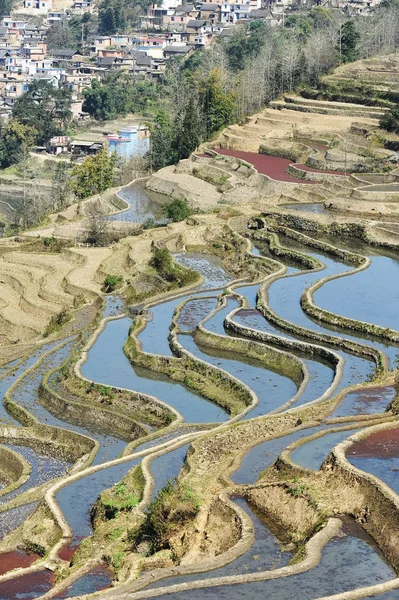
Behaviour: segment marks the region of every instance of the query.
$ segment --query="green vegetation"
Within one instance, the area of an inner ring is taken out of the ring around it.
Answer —
[[[118,551],[112,558],[112,565],[115,570],[118,571],[121,567],[123,563],[124,553],[123,551]]]
[[[192,520],[198,512],[201,504],[201,498],[189,487],[175,480],[173,481],[168,481],[148,507],[146,519],[137,532],[135,541],[136,545],[143,541],[149,541],[151,546],[151,552],[154,553],[159,550],[170,548],[170,539],[175,533],[183,528],[186,522]]]
[[[48,30],[46,36],[47,45],[49,50],[55,49],[66,48],[76,50],[81,43],[83,34],[83,41],[86,42],[89,36],[95,33],[97,19],[90,13],[86,12],[81,15],[73,15],[68,18],[65,17],[51,25]]]
[[[357,47],[358,42],[360,38],[359,34],[356,30],[355,23],[351,20],[344,23],[342,27],[338,46],[342,62],[351,62],[357,60],[359,57],[359,53]]]
[[[152,252],[152,256],[150,264],[164,280],[172,284],[172,287],[183,287],[198,280],[198,274],[194,271],[183,267],[174,262],[172,256],[167,248],[159,248],[153,245]]]
[[[37,135],[37,131],[35,127],[27,124],[24,124],[17,119],[12,119],[1,129],[0,146],[0,164],[3,169],[21,161],[24,155],[35,143]]]
[[[399,104],[393,108],[381,118],[380,123],[380,127],[390,132],[399,133]]]
[[[125,29],[126,25],[124,7],[122,0],[109,0],[105,1],[103,0],[100,5],[99,12],[99,33],[102,35],[111,35],[116,33]]]
[[[73,191],[78,198],[83,199],[95,194],[103,192],[114,184],[115,169],[118,164],[119,160],[116,153],[108,154],[107,149],[104,147],[100,152],[93,156],[87,157],[83,163],[75,165],[71,172],[72,181],[71,186]]]
[[[122,284],[123,280],[124,279],[120,276],[112,275],[107,275],[105,279],[104,280],[103,288],[102,288],[105,293],[108,293],[113,291]]]
[[[92,383],[88,391],[92,390],[97,392],[102,396],[104,396],[112,400],[115,396],[115,393],[112,387],[106,385],[100,384]]]
[[[27,551],[37,555],[41,557],[45,557],[46,551],[45,547],[38,543],[34,542],[30,540],[23,540],[22,543],[23,548]]]
[[[109,72],[104,77],[100,83],[97,79],[92,80],[91,87],[83,90],[84,99],[83,106],[83,110],[98,120],[109,120],[121,115],[131,112],[142,113],[149,109],[159,98],[156,84],[148,81],[133,81],[131,77],[124,73],[117,73]]]
[[[53,315],[43,334],[44,337],[47,337],[53,333],[57,332],[60,329],[68,322],[69,322],[71,318],[71,313],[66,309],[62,309],[58,314]]]
[[[212,69],[208,74],[202,75],[197,69],[197,76],[189,77],[185,70],[186,78],[182,83],[186,89],[184,95],[186,100],[180,101],[173,119],[163,110],[158,110],[152,132],[152,140],[151,161],[153,168],[158,169],[188,157],[199,145],[203,141],[236,119],[236,95],[234,90],[226,90],[223,74],[220,69]]]
[[[59,135],[63,133],[64,129],[70,121],[72,117],[71,107],[72,97],[71,92],[67,87],[57,88],[46,80],[36,79],[29,84],[29,89],[16,100],[13,106],[12,113],[13,118],[16,119],[23,125],[31,127],[36,130],[36,143],[41,144],[54,135]]]
[[[167,218],[175,222],[179,222],[184,220],[190,216],[193,212],[188,203],[186,199],[176,199],[163,206],[162,209]]]
[[[119,512],[130,512],[139,503],[140,499],[136,494],[130,492],[128,485],[123,480],[112,488],[110,495],[103,503],[105,516],[106,519],[115,519]]]

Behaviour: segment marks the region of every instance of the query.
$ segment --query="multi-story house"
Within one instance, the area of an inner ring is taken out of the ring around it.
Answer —
[[[50,26],[61,21],[65,19],[66,15],[64,11],[51,11],[47,13],[46,21],[49,26]]]
[[[221,10],[221,5],[214,3],[203,3],[199,8],[199,19],[205,20],[208,23],[213,23],[211,24],[219,23],[221,19],[220,20]]]
[[[24,11],[26,12],[38,14],[47,14],[52,8],[52,0],[24,0]]]

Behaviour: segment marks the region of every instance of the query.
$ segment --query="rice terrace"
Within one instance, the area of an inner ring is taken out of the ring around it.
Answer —
[[[12,193],[0,203],[5,235],[0,240],[0,600],[77,598],[126,599],[327,599],[399,599],[399,128],[383,125],[398,116],[399,54],[392,53],[346,63],[320,77],[318,88],[300,87],[281,93],[253,114],[221,128],[172,164],[132,167],[125,177],[89,194],[80,194],[34,223],[15,222]],[[12,176],[14,193],[22,198],[22,174]],[[107,177],[110,158],[101,150],[101,177]],[[83,164],[77,162],[67,178],[77,182]],[[154,145],[159,131],[150,125]]]

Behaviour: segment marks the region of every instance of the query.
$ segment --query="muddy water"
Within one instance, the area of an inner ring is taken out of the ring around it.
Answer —
[[[182,253],[174,255],[175,261],[187,268],[192,269],[199,273],[204,279],[203,284],[195,289],[191,293],[169,301],[164,302],[150,308],[148,321],[144,330],[139,334],[138,338],[142,345],[142,350],[146,352],[170,356],[172,355],[168,342],[169,330],[175,308],[184,301],[184,299],[194,295],[198,297],[210,295],[204,290],[213,289],[221,289],[231,281],[231,277],[223,267],[221,261],[216,257],[208,256],[196,253]]]
[[[129,203],[128,210],[109,216],[108,219],[112,221],[120,221],[136,223],[143,223],[152,218],[156,224],[167,223],[163,214],[160,200],[165,201],[165,197],[149,192],[145,186],[145,182],[138,182],[120,190],[119,194],[122,199]]]
[[[241,484],[254,484],[258,479],[261,473],[267,468],[272,466],[278,457],[285,448],[292,443],[304,437],[309,436],[328,426],[320,426],[318,427],[303,429],[296,431],[291,434],[264,442],[255,446],[247,452],[242,461],[240,466],[236,471],[232,473],[231,478],[234,483]]]
[[[105,304],[103,312],[103,318],[113,317],[123,313],[125,309],[124,304],[121,298],[115,295],[110,295],[105,297]]]
[[[27,574],[17,578],[12,579],[8,581],[0,582],[0,598],[3,600],[31,600],[39,597],[49,590],[53,586],[54,580],[54,573],[48,570],[44,570]]]
[[[168,453],[155,458],[150,464],[150,470],[154,479],[154,485],[152,489],[151,500],[153,500],[157,494],[159,490],[163,488],[168,481],[171,481],[177,477],[182,467],[190,444],[187,444]]]
[[[217,300],[214,296],[213,298],[207,298],[188,301],[184,306],[178,319],[178,324],[181,331],[189,331],[194,330],[200,321],[201,321],[215,309],[217,304]]]
[[[42,485],[51,480],[64,475],[70,467],[71,463],[61,458],[44,455],[29,447],[6,444],[2,444],[8,448],[16,452],[24,457],[31,467],[31,472],[26,482],[11,492],[0,497],[0,505],[4,504],[27,490],[34,487]]]
[[[297,387],[291,379],[271,370],[266,368],[261,362],[255,359],[247,358],[241,354],[230,351],[224,351],[206,347],[196,343],[191,336],[185,335],[180,335],[179,340],[182,346],[197,357],[215,366],[223,369],[249,386],[257,395],[259,399],[259,404],[248,413],[245,418],[251,418],[266,414],[272,410],[277,409],[291,399],[297,391]]]
[[[393,579],[397,576],[392,568],[386,561],[376,545],[360,526],[354,522],[345,519],[344,527],[340,531],[324,548],[319,565],[307,572],[279,579],[224,586],[195,589],[178,593],[171,593],[158,597],[167,600],[178,600],[188,597],[192,600],[234,600],[262,598],[273,598],[273,600],[291,600],[295,598],[302,600],[314,600],[318,598],[372,585]]]
[[[397,394],[396,388],[390,386],[371,388],[349,392],[341,402],[335,411],[329,415],[328,419],[345,416],[366,415],[383,413]]]
[[[326,363],[322,361],[317,361],[313,359],[306,358],[302,356],[306,363],[310,373],[311,379],[303,394],[296,403],[295,406],[314,400],[321,396],[331,384],[333,380],[333,369]],[[361,382],[371,373],[373,364],[371,362],[356,356],[341,352],[335,349],[335,351],[343,356],[346,362],[343,376],[334,393],[350,385]],[[245,326],[292,340],[296,338],[285,333],[266,320],[260,312],[253,308],[251,309],[241,309],[234,317],[234,321]],[[255,286],[247,287],[248,286],[236,289],[239,293],[247,298],[249,306],[255,307],[256,297],[256,291]],[[288,278],[287,281],[293,281],[298,278]],[[310,320],[310,329],[313,323]],[[298,335],[297,339],[302,339]]]
[[[282,208],[304,212],[309,212],[315,214],[324,214],[328,212],[325,207],[323,203],[292,203],[279,205],[279,208]]]
[[[73,346],[71,342],[44,359],[41,365],[28,377],[24,379],[15,391],[14,396],[19,405],[23,407],[38,419],[41,423],[61,428],[65,428],[90,437],[97,440],[101,444],[93,463],[96,464],[110,460],[119,456],[127,443],[110,435],[102,435],[100,431],[96,432],[93,427],[87,429],[72,422],[64,422],[67,420],[62,420],[54,416],[45,408],[39,403],[37,393],[43,375],[54,367],[61,365],[71,351]]]
[[[399,260],[383,256],[371,256],[372,264],[365,270],[357,273],[350,277],[342,278],[328,282],[315,292],[314,297],[315,302],[318,306],[350,318],[369,322],[384,327],[399,330],[399,314],[397,309],[399,302]]]
[[[92,593],[109,588],[113,579],[111,572],[103,565],[98,565],[77,580],[63,592],[54,597],[54,600],[60,600]]]
[[[2,539],[6,534],[20,526],[36,509],[38,505],[38,502],[31,502],[31,503],[7,510],[3,512],[0,512],[0,539]]]
[[[197,271],[204,279],[204,280],[199,289],[203,290],[220,288],[224,288],[232,279],[231,275],[225,270],[220,259],[212,255],[205,255],[200,253],[188,252],[183,253],[178,253],[173,255],[176,262],[185,267]]]
[[[15,568],[19,568],[20,567],[25,568],[29,566],[36,561],[40,557],[37,555],[32,553],[28,553],[21,550],[17,550],[4,553],[0,553],[0,576]]]
[[[293,462],[305,468],[315,470],[319,470],[321,466],[333,448],[338,444],[360,430],[359,428],[343,431],[335,431],[331,433],[327,433],[323,436],[315,439],[300,446],[291,452],[290,457]]]
[[[227,419],[227,415],[223,409],[200,396],[195,394],[182,385],[173,381],[167,377],[140,367],[133,367],[123,352],[123,346],[127,338],[131,322],[130,318],[125,318],[108,322],[105,328],[88,354],[88,359],[82,367],[82,375],[98,383],[122,387],[153,395],[172,406],[181,413],[187,422],[219,422]]]
[[[394,428],[374,433],[353,444],[347,451],[347,458],[352,465],[361,470],[372,474],[380,479],[385,483],[395,492],[399,495],[399,428]]]
[[[280,544],[278,540],[269,528],[269,524],[264,515],[254,509],[243,498],[232,498],[233,502],[239,506],[250,518],[253,524],[255,541],[249,549],[244,554],[223,567],[203,573],[199,573],[164,579],[147,587],[146,589],[154,589],[165,586],[217,577],[245,574],[261,571],[281,568],[286,565],[292,557],[291,553],[280,550]],[[191,597],[192,591],[187,591],[187,597]]]
[[[176,307],[182,303],[186,297],[180,297],[150,308],[145,329],[137,336],[144,352],[168,356],[172,356],[173,354],[170,348],[168,338],[170,331],[170,327],[173,316]],[[186,314],[191,312],[188,308],[185,313]],[[206,292],[198,296],[210,294]],[[211,302],[215,305],[215,299]],[[192,306],[191,301],[188,305]],[[205,299],[201,302],[207,302]]]
[[[18,365],[3,377],[0,381],[0,399],[3,400],[5,392],[14,383],[16,379],[37,362],[45,353],[54,349],[59,342],[53,342],[53,343],[45,345],[35,351],[25,360],[18,362]],[[9,415],[5,409],[3,402],[1,400],[0,405],[0,422],[11,422],[15,424],[19,423]]]

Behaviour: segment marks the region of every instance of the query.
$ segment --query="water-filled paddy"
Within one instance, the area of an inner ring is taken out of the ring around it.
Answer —
[[[232,498],[235,504],[241,508],[248,515],[252,522],[253,526],[255,541],[247,551],[241,556],[224,566],[214,570],[203,573],[197,573],[164,579],[156,583],[149,586],[145,589],[154,589],[165,586],[181,583],[207,579],[211,577],[219,577],[250,573],[280,568],[286,565],[292,557],[291,553],[280,550],[281,544],[272,532],[269,526],[267,519],[252,507],[242,498]],[[191,597],[191,591],[187,592]]]
[[[191,600],[238,600],[242,598],[273,598],[273,600],[290,600],[294,597],[303,600],[311,600],[358,588],[372,585],[393,579],[397,576],[391,566],[387,563],[378,547],[359,525],[349,520],[345,520],[344,526],[336,536],[323,549],[321,561],[316,567],[306,572],[278,579],[215,587],[203,587],[180,593],[176,592],[159,596],[167,600],[184,598],[188,593]]]
[[[376,432],[362,439],[350,446],[347,452],[347,457],[350,463],[357,468],[373,475],[379,478],[395,492],[399,495],[399,428],[393,428]]]
[[[171,380],[167,377],[140,367],[133,367],[123,352],[123,346],[127,338],[131,322],[129,317],[108,322],[94,345],[88,353],[88,360],[82,365],[82,374],[86,377],[99,383],[121,387],[152,395],[169,404],[181,413],[187,422],[205,422],[222,421],[228,418],[223,409],[200,396],[195,394],[183,385]]]
[[[291,452],[290,457],[293,462],[307,469],[318,470],[329,454],[334,447],[335,446],[355,433],[360,429],[354,429],[339,431],[335,431],[331,433],[327,433],[320,437],[303,444]]]

